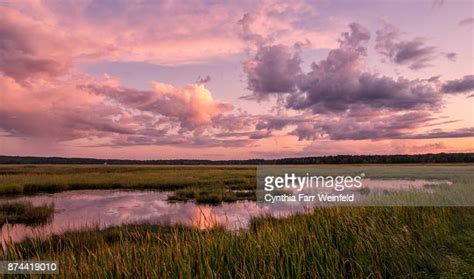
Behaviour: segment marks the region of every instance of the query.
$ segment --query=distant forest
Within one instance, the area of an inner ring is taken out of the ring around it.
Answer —
[[[474,153],[440,153],[438,154],[400,155],[342,155],[313,157],[295,158],[273,159],[268,160],[262,159],[234,160],[194,160],[190,159],[174,160],[135,160],[113,159],[79,158],[47,157],[13,156],[0,156],[0,164],[100,164],[123,165],[252,165],[275,164],[393,164],[416,163],[426,164],[431,163],[474,163]]]

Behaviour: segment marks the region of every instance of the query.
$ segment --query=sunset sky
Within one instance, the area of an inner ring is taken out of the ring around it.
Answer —
[[[102,0],[20,1],[0,0],[0,155],[20,155],[143,159],[227,159],[272,158],[348,154],[407,154],[437,152],[474,152],[474,2],[469,0],[401,1],[214,1],[150,1],[138,0],[120,1]]]

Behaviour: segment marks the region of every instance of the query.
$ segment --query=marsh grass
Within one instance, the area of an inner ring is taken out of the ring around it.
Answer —
[[[193,200],[202,203],[207,200],[219,203],[223,201],[230,202],[243,199],[256,200],[256,166],[126,166],[78,165],[0,165],[0,195],[16,195],[33,194],[41,192],[55,192],[69,190],[98,189],[143,189],[175,192],[169,199],[173,201],[184,201]],[[359,175],[363,172],[367,178],[433,179],[448,180],[455,182],[464,179],[473,179],[473,175],[468,173],[473,171],[473,165],[446,165],[438,164],[436,165],[322,165],[310,166],[321,175]]]
[[[181,189],[177,190],[171,194],[167,199],[172,202],[187,201],[192,200],[199,204],[208,204],[215,205],[219,204],[223,202],[234,202],[240,200],[256,200],[256,195],[255,190],[233,190],[229,188],[227,189],[208,187],[201,188],[189,188]]]
[[[10,202],[6,203],[0,204],[0,227],[7,223],[12,224],[38,225],[46,224],[50,221],[53,216],[54,212],[54,204],[46,204],[39,206],[35,206],[30,202]]]
[[[276,219],[271,217],[254,219],[249,230],[230,233],[220,228],[203,230],[180,227],[162,227],[149,225],[129,226],[69,233],[52,237],[43,242],[39,240],[30,240],[9,246],[3,253],[3,259],[59,259],[62,277],[108,278],[129,276],[138,277],[151,277],[210,278],[214,277],[263,278],[284,277],[299,278],[365,278],[410,277],[419,278],[449,276],[468,277],[473,275],[472,246],[472,232],[474,216],[473,208],[403,208],[331,208],[319,209],[306,215],[301,214],[284,219]]]
[[[68,190],[101,189],[123,189],[171,191],[183,190],[172,195],[171,200],[180,201],[194,200],[199,203],[219,203],[223,201],[232,202],[240,199],[232,194],[232,190],[242,190],[255,191],[255,167],[231,167],[221,166],[217,167],[155,166],[148,167],[126,166],[6,166],[0,166],[0,195],[17,195],[32,194],[44,192],[56,192]],[[249,193],[248,197],[253,196]]]
[[[333,207],[323,208],[282,219],[263,217],[253,219],[249,229],[235,232],[227,231],[220,227],[204,230],[174,226],[141,225],[116,227],[103,230],[97,228],[50,237],[45,240],[31,239],[18,243],[10,243],[0,255],[0,260],[39,259],[58,260],[62,278],[120,278],[124,277],[173,278],[356,278],[474,278],[474,207]],[[13,186],[21,193],[45,190],[63,190],[58,185],[64,185],[65,189],[103,189],[109,187],[123,189],[174,189],[176,200],[191,200],[213,203],[229,198],[251,198],[255,193],[255,167],[147,167],[59,166],[49,167],[41,166],[30,168],[0,167],[0,192],[9,194]],[[392,166],[376,165],[326,166],[317,166],[320,175],[357,175],[363,172],[369,178],[437,179],[453,181],[453,185],[438,190],[451,192],[451,197],[471,199],[474,176],[473,165],[402,165]],[[425,193],[416,198],[431,197]]]

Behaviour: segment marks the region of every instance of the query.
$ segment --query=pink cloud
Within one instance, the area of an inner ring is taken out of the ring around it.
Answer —
[[[7,132],[10,136],[27,137],[48,138],[61,141],[90,136],[96,132],[98,136],[103,133],[131,133],[131,127],[122,126],[112,121],[113,117],[121,114],[120,109],[103,103],[103,98],[92,95],[77,88],[74,83],[66,82],[48,82],[41,80],[30,81],[29,85],[23,85],[8,77],[0,75],[0,89],[3,93],[2,98],[2,105],[0,109],[0,128]]]
[[[444,84],[421,79],[393,78],[367,70],[370,31],[358,23],[350,25],[350,32],[343,33],[339,42],[336,35],[340,30],[341,23],[319,13],[316,6],[299,1],[243,1],[225,4],[196,1],[191,4],[178,1],[118,1],[112,6],[101,0],[67,1],[14,1],[0,4],[0,136],[10,142],[14,139],[29,140],[44,143],[99,147],[109,151],[111,147],[165,146],[169,148],[195,147],[187,153],[198,157],[201,147],[227,154],[226,146],[247,152],[264,151],[275,152],[282,144],[294,151],[310,141],[341,141],[357,140],[362,144],[376,145],[383,153],[385,139],[409,140],[438,138],[473,137],[472,127],[448,131],[441,129],[421,132],[436,119],[433,113],[447,103],[438,88],[443,86],[445,93],[468,92],[470,74]],[[211,91],[213,83],[207,84],[208,78],[204,77],[191,84],[177,85],[155,81],[147,91],[123,86],[119,79],[107,75],[100,80],[80,72],[77,65],[85,61],[128,61],[172,65],[213,61],[247,53],[251,55],[242,69],[247,76],[254,99],[268,99],[277,95],[277,110],[250,114],[229,102],[220,101]],[[302,46],[306,48],[332,48],[326,59],[313,62],[308,72],[301,58]],[[427,143],[420,145],[420,150],[443,149],[443,145]],[[447,90],[448,85],[458,85],[456,90]],[[339,144],[331,143],[334,149],[343,147]],[[422,45],[416,44],[411,49],[418,50]],[[353,143],[352,148],[359,148],[360,144]],[[17,142],[9,146],[22,146]]]
[[[232,3],[209,3],[205,1],[194,1],[192,5],[174,1],[135,1],[119,1],[114,5],[107,5],[106,1],[65,1],[29,2],[25,1],[9,3],[9,13],[15,13],[15,17],[21,18],[22,23],[19,27],[32,38],[43,38],[35,44],[48,44],[55,45],[57,51],[67,50],[70,57],[83,60],[102,59],[121,61],[140,61],[171,65],[205,61],[216,58],[225,58],[231,55],[243,53],[249,45],[241,36],[241,26],[239,22],[244,14],[251,10],[252,16],[252,30],[265,37],[286,44],[294,44],[302,38],[318,42],[317,48],[333,47],[337,36],[328,27],[334,25],[320,26],[317,30],[296,24],[303,14],[319,18],[315,6],[295,1],[260,2],[244,1]],[[51,53],[56,49],[48,48],[44,53]]]
[[[98,86],[94,84],[83,86],[81,88],[97,95],[105,97],[118,102],[126,108],[137,110],[167,117],[178,122],[181,128],[191,130],[212,125],[212,118],[223,113],[231,111],[233,107],[231,104],[214,100],[210,91],[202,84],[193,84],[180,87],[168,84],[157,82],[152,82],[152,90],[146,91],[141,91],[129,88],[112,86]]]
[[[103,80],[97,80],[84,75],[65,80],[46,80],[38,78],[29,80],[28,84],[23,84],[10,77],[0,74],[0,89],[3,93],[0,111],[0,130],[3,136],[14,138],[32,138],[53,143],[66,142],[77,145],[96,146],[163,145],[200,146],[241,146],[249,143],[250,134],[239,138],[222,140],[215,135],[232,128],[224,125],[216,126],[214,120],[229,117],[239,118],[238,116],[226,115],[234,109],[231,104],[214,99],[211,92],[202,84],[193,84],[182,86],[175,86],[154,81],[152,90],[144,91],[121,87],[118,81],[108,76]]]
[[[63,40],[62,34],[50,29],[48,25],[38,20],[28,17],[17,11],[12,9],[4,8],[0,7],[0,45],[0,72],[19,81],[24,81],[32,77],[40,77],[47,78],[62,74],[70,67],[72,62],[68,52],[69,47],[67,40]]]

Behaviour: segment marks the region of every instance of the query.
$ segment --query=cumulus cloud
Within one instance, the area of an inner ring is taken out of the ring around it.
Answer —
[[[417,80],[411,81],[401,77],[395,80],[391,78],[368,73],[360,72],[353,63],[358,63],[353,57],[346,60],[348,53],[338,51],[330,54],[329,59],[313,65],[313,70],[305,76],[305,82],[297,94],[289,95],[287,99],[287,107],[298,110],[310,109],[315,113],[341,112],[369,107],[375,109],[392,109],[390,110],[434,108],[440,103],[440,96],[430,85]]]
[[[286,108],[305,113],[312,112],[312,117],[261,118],[256,125],[256,130],[282,130],[288,127],[295,127],[289,134],[297,136],[299,140],[329,139],[334,140],[377,140],[410,137],[428,138],[435,137],[457,137],[470,136],[466,133],[448,132],[415,135],[413,132],[427,126],[433,120],[432,113],[439,110],[443,103],[443,95],[439,91],[439,77],[422,80],[411,80],[401,77],[395,79],[366,71],[365,61],[367,54],[366,44],[370,38],[370,32],[363,25],[352,23],[348,32],[342,33],[339,47],[330,51],[324,60],[312,63],[310,72],[304,74],[300,67],[291,72],[280,66],[288,63],[273,63],[269,61],[290,61],[293,57],[289,49],[282,46],[276,46],[280,51],[270,52],[271,46],[260,46],[255,57],[265,53],[265,59],[251,59],[254,68],[265,74],[260,75],[247,71],[249,87],[254,95],[260,99],[270,96],[278,96]],[[265,87],[255,84],[266,84],[273,80],[285,80],[281,90],[270,86],[271,90],[257,90]],[[470,78],[468,76],[461,86],[449,81],[444,87],[448,90],[461,90]]]
[[[315,23],[325,21],[312,5],[298,1],[222,3],[198,1],[192,5],[179,2],[137,2],[117,1],[113,6],[94,1],[56,1],[10,2],[0,8],[0,91],[2,95],[0,110],[0,132],[4,137],[47,139],[57,142],[86,142],[93,146],[169,145],[209,147],[243,147],[260,140],[288,133],[302,140],[332,139],[337,140],[365,140],[472,136],[472,130],[467,129],[454,131],[435,130],[422,134],[414,132],[426,126],[432,121],[431,112],[440,108],[442,95],[437,92],[439,85],[445,93],[469,92],[472,88],[472,75],[442,84],[439,78],[423,80],[394,79],[366,70],[367,42],[372,38],[369,29],[354,22],[338,41],[325,25],[317,28]],[[168,64],[191,63],[246,52],[255,54],[244,63],[244,70],[253,99],[263,100],[272,96],[279,98],[280,111],[291,109],[290,115],[257,115],[234,109],[230,103],[216,100],[205,84],[211,80],[209,76],[198,77],[194,84],[180,86],[153,81],[151,90],[143,90],[122,86],[119,80],[107,75],[103,81],[78,72],[77,64],[89,60],[135,61]],[[377,34],[379,46],[393,62],[419,68],[427,65],[434,50],[421,39],[402,40],[398,30]],[[312,63],[310,71],[302,71],[301,52],[308,48],[331,48],[327,57],[321,61]],[[442,53],[453,61],[456,53]]]
[[[443,84],[442,89],[444,92],[452,94],[461,93],[467,93],[473,91],[474,91],[474,75],[467,75],[462,78],[453,80],[450,80]]]
[[[370,39],[370,33],[368,29],[364,26],[358,23],[352,23],[349,25],[350,31],[348,32],[343,32],[341,35],[342,38],[339,40],[341,49],[352,49],[360,53],[365,53],[366,48],[362,45]]]
[[[289,48],[283,45],[275,45],[271,46],[264,46],[260,47],[255,57],[246,61],[244,64],[244,70],[247,75],[248,83],[248,87],[258,99],[262,98],[271,93],[284,93],[296,91],[296,81],[301,71],[300,65],[301,61],[297,53],[291,54]]]
[[[185,147],[199,146],[206,147],[234,147],[247,145],[253,140],[264,138],[271,135],[265,131],[255,131],[249,121],[253,118],[244,112],[238,111],[228,114],[233,109],[232,105],[214,99],[210,91],[201,84],[194,84],[179,86],[155,82],[151,90],[139,90],[123,87],[113,78],[108,76],[103,80],[97,80],[87,76],[81,76],[65,80],[45,80],[31,79],[26,85],[10,77],[0,73],[0,92],[2,92],[2,106],[0,106],[0,129],[2,136],[18,138],[29,138],[40,139],[52,142],[71,142],[84,146],[124,146],[147,145],[177,145]],[[247,134],[231,139],[220,139],[216,134],[232,130],[247,131]]]
[[[281,45],[260,47],[255,57],[247,61],[244,68],[248,79],[248,87],[256,98],[260,99],[276,93],[288,93],[285,102],[286,107],[297,110],[311,109],[315,113],[320,113],[342,112],[363,107],[393,109],[391,110],[430,108],[436,107],[440,102],[441,97],[429,83],[421,80],[409,80],[402,77],[396,79],[365,72],[366,44],[370,37],[369,31],[362,25],[354,23],[349,26],[351,31],[342,33],[339,48],[331,50],[326,58],[318,63],[312,63],[310,72],[304,74],[299,65],[301,61],[296,53],[292,55],[289,48]]]
[[[87,89],[96,94],[102,95],[117,101],[121,104],[137,110],[165,116],[179,121],[181,128],[190,130],[211,125],[213,117],[233,109],[232,104],[217,101],[213,99],[211,92],[205,88],[204,84],[196,84],[179,87],[164,83],[154,82],[152,84],[153,90],[141,91],[129,88],[121,87],[100,86],[90,85],[82,88]]]
[[[408,65],[409,69],[417,70],[426,67],[431,66],[430,62],[436,58],[436,48],[432,46],[427,46],[425,38],[418,37],[408,40],[402,40],[400,31],[394,26],[388,23],[384,23],[384,27],[376,32],[376,49],[381,54],[388,58],[392,63],[403,65]]]
[[[353,110],[360,110],[365,108],[397,110],[417,109],[434,107],[440,102],[440,98],[431,85],[419,80],[409,80],[402,77],[395,79],[377,74],[364,72],[366,52],[365,44],[370,38],[368,30],[352,23],[350,35],[344,34],[339,48],[330,51],[327,58],[321,62],[312,64],[312,70],[302,78],[298,86],[300,90],[297,94],[290,95],[287,99],[287,107],[295,109],[311,109],[314,113],[341,112]]]

